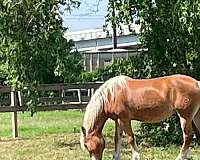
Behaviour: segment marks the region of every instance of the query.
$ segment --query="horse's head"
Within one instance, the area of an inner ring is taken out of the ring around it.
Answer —
[[[86,134],[86,129],[83,127],[81,127],[82,131],[81,136],[81,141],[80,139],[81,145],[81,147],[87,149],[88,153],[89,151],[90,156],[92,159],[93,160],[101,160],[102,158],[102,154],[105,147],[105,142],[102,136],[103,135],[98,135],[94,133],[96,132],[90,132]]]

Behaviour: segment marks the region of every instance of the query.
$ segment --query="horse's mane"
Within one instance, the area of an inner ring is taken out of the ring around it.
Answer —
[[[98,118],[98,117],[103,111],[103,107],[106,102],[108,102],[108,94],[112,97],[109,99],[113,99],[115,98],[116,86],[123,88],[126,86],[126,79],[129,77],[123,76],[118,76],[113,78],[112,78],[107,81],[102,85],[101,85],[99,89],[98,88],[92,97],[86,108],[86,110],[83,122],[83,126],[86,130],[86,133],[88,133],[88,131],[93,130],[95,123]]]

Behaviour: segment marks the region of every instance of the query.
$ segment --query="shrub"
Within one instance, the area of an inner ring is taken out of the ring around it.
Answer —
[[[159,123],[152,124],[150,123],[141,123],[140,127],[137,132],[137,139],[139,142],[140,143],[149,143],[147,144],[153,146],[157,146],[161,145],[164,146],[170,144],[180,144],[182,141],[182,134],[179,118],[176,113],[173,116]]]

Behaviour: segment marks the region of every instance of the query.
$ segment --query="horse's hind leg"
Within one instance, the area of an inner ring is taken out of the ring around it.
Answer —
[[[132,160],[140,160],[139,150],[136,143],[134,135],[132,131],[131,125],[131,121],[127,121],[129,122],[123,122],[123,125],[125,133],[127,134],[128,142],[130,144],[132,152]]]
[[[120,122],[118,118],[115,122],[115,150],[113,156],[113,160],[120,160],[120,153],[121,141],[123,130]]]
[[[200,141],[200,108],[194,117],[194,116],[193,121],[197,130],[196,130],[195,134],[196,134],[197,138]],[[197,131],[198,130],[198,131]]]
[[[193,130],[198,143],[200,144],[200,133],[193,120],[192,124],[192,128]]]
[[[176,159],[177,160],[187,160],[185,159],[189,158],[188,152],[189,150],[189,146],[191,142],[192,138],[192,120],[189,118],[184,117],[183,115],[179,114],[181,126],[183,134],[183,143],[180,153]]]

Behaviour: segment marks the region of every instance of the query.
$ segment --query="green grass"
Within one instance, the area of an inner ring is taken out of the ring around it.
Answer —
[[[82,113],[78,111],[55,111],[53,112],[38,112],[32,117],[31,118],[30,113],[19,113],[18,116],[18,124],[19,136],[22,137],[31,137],[40,136],[46,134],[50,134],[57,133],[57,134],[66,132],[67,133],[78,133],[82,121],[83,113]],[[0,115],[0,124],[1,122],[0,131],[0,136],[9,137],[11,136],[11,113],[3,113],[1,114]]]
[[[29,113],[19,114],[18,116],[19,134],[20,138],[14,141],[11,137],[11,114],[9,113],[0,114],[0,160],[89,160],[88,153],[80,149],[79,140],[79,135],[80,127],[82,123],[83,114],[79,111],[74,111],[70,111],[62,112],[57,111],[53,112],[39,112],[32,117],[31,118]],[[171,160],[175,159],[178,154],[180,147],[173,145],[165,147],[150,147],[143,145],[139,145],[140,150],[141,154],[141,160]],[[106,139],[106,148],[104,154],[103,160],[110,160],[112,157],[112,153],[114,149],[114,124],[112,121],[108,121],[105,126],[103,131]],[[121,160],[127,160],[131,159],[131,153],[130,148],[127,144],[125,137],[123,139],[121,155]],[[191,147],[192,150],[193,160],[200,160],[200,146],[195,146],[194,143]],[[139,123],[135,123],[134,128],[137,128]]]

